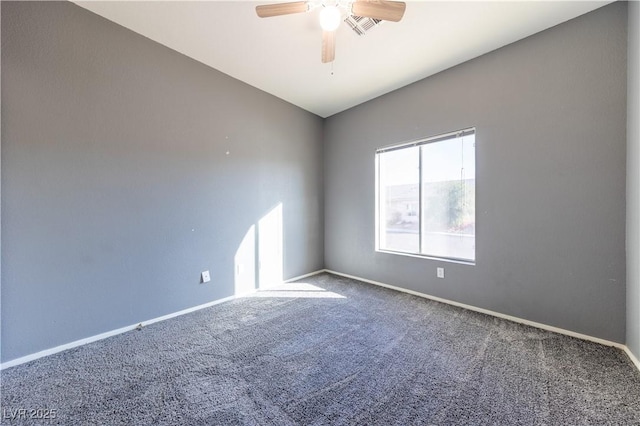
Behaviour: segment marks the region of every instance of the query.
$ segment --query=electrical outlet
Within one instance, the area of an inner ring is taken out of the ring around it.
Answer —
[[[210,282],[210,273],[208,270],[201,272],[201,283],[205,283]]]
[[[445,272],[443,267],[437,267],[437,277],[440,278],[444,278],[445,276]]]

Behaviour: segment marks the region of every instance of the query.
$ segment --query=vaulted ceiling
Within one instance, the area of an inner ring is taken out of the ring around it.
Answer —
[[[322,117],[326,117],[551,27],[605,5],[611,1],[502,1],[496,2],[474,1],[408,1],[404,18],[398,23],[384,22],[360,37],[343,22],[336,34],[336,60],[328,64],[321,63],[321,31],[318,21],[319,9],[307,13],[259,19],[255,12],[256,5],[279,2],[275,0],[261,1],[77,1],[78,5],[231,76],[285,100]]]

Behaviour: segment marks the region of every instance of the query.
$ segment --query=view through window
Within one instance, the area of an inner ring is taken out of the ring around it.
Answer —
[[[475,129],[466,130],[442,135],[412,143],[379,149],[376,154],[378,189],[378,249],[380,250],[467,261],[475,261]]]

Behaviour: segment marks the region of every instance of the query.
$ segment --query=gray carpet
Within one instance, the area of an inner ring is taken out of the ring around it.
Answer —
[[[640,425],[640,374],[620,350],[540,330],[328,274],[321,274],[303,281],[311,285],[289,284],[253,297],[239,299],[21,365],[1,372],[3,424],[124,424],[231,425],[346,424],[521,425],[538,424],[579,425],[593,424]],[[19,409],[56,409],[56,419],[30,421],[9,419],[11,413]]]

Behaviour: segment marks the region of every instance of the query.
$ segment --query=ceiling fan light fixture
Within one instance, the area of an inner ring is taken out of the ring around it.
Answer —
[[[341,13],[339,9],[335,6],[330,6],[323,7],[320,13],[320,22],[321,28],[325,31],[335,31],[338,27],[341,21]]]
[[[396,22],[401,20],[407,6],[403,1],[387,0],[297,0],[256,6],[256,14],[262,18],[307,12],[322,6],[319,16],[320,25],[323,31],[321,57],[323,63],[333,62],[335,55],[335,44],[336,32],[346,14],[347,18],[345,22],[357,33],[361,35],[370,28],[385,20]]]

